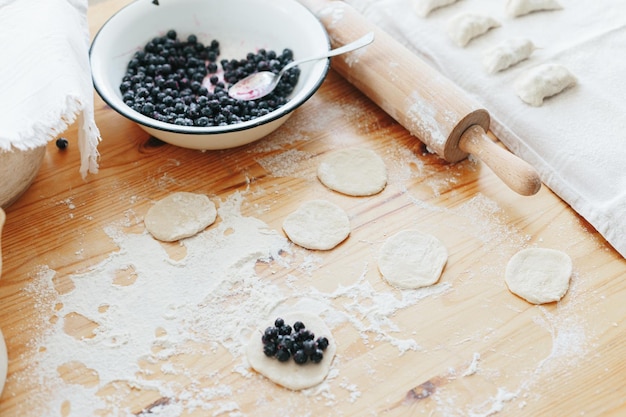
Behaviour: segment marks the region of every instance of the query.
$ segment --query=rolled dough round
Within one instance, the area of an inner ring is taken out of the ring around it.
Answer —
[[[572,262],[570,257],[562,251],[545,248],[530,248],[519,251],[509,260],[505,272],[505,281],[510,291],[531,303],[536,304],[548,303],[560,300],[568,290],[572,269]]]
[[[301,366],[291,359],[286,362],[281,362],[274,358],[267,357],[263,351],[262,334],[266,328],[273,325],[273,321],[259,327],[258,331],[254,332],[246,349],[246,356],[251,367],[275,383],[291,390],[300,390],[312,387],[320,383],[325,379],[329,372],[331,364],[336,352],[336,343],[329,329],[321,318],[316,315],[306,312],[293,312],[281,316],[286,322],[292,325],[296,321],[302,321],[308,329],[314,333],[316,338],[323,336],[327,338],[329,342],[321,362],[316,364],[309,361]]]
[[[369,149],[361,148],[349,148],[336,151],[326,156],[318,166],[317,175],[320,181],[327,187],[332,190],[345,194],[353,196],[367,196],[376,194],[380,192],[385,188],[387,181],[387,173],[385,165],[383,161],[378,154]]]
[[[170,242],[192,236],[203,230],[208,226],[215,222],[217,213],[215,204],[205,195],[186,192],[175,192],[155,203],[147,212],[144,218],[144,223],[146,228],[153,237],[161,241]]]
[[[399,288],[412,289],[428,286],[437,283],[448,258],[448,252],[444,245],[434,236],[414,230],[403,230],[388,238],[381,247],[378,259],[379,270],[385,280],[390,284]]]
[[[283,229],[290,240],[295,243],[307,249],[320,250],[330,250],[346,239],[350,233],[350,221],[345,211],[336,205],[326,200],[312,200],[302,204],[298,209],[286,217],[283,222]]]

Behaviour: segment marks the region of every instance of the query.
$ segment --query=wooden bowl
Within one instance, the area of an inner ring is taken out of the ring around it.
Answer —
[[[33,149],[27,150],[0,151],[0,207],[5,208],[12,204],[16,200],[27,190],[36,176],[42,163],[46,150],[46,146],[42,146]]]

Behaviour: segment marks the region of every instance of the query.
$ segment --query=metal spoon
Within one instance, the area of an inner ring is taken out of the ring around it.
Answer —
[[[279,73],[274,73],[270,71],[263,71],[254,73],[244,78],[233,85],[229,88],[228,93],[231,98],[242,100],[254,100],[265,96],[273,91],[277,85],[281,77],[291,68],[305,62],[327,58],[352,51],[370,44],[374,39],[374,33],[371,32],[366,35],[353,42],[347,44],[343,46],[329,51],[323,54],[316,56],[294,61],[284,66]]]

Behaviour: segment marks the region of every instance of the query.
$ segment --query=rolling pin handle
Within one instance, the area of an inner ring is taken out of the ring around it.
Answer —
[[[482,127],[478,125],[471,125],[462,135],[459,142],[459,148],[463,151],[473,155],[489,166],[498,177],[514,191],[522,195],[527,196],[533,195],[537,193],[541,187],[541,180],[535,169],[523,160],[499,146],[489,138]]]

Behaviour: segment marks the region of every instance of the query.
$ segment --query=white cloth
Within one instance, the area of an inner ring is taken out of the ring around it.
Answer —
[[[347,0],[351,5],[458,85],[488,110],[492,117],[492,131],[513,152],[531,164],[539,171],[544,183],[596,228],[622,256],[626,255],[626,0],[561,0],[563,10],[537,12],[517,18],[508,17],[505,12],[506,1],[482,0],[462,0],[450,6],[438,9],[425,18],[418,17],[412,7],[413,0]],[[530,67],[547,62],[561,63],[578,78],[578,85],[545,101],[541,107],[532,107],[522,102],[513,89],[514,80]],[[515,37],[529,38],[538,48],[529,59],[498,74],[489,74],[482,66],[482,53],[503,41]],[[456,14],[465,12],[491,15],[502,25],[473,40],[464,48],[456,46],[447,35],[447,22]]]
[[[94,120],[93,88],[88,53],[90,40],[87,19],[87,0],[0,0],[0,51],[2,57],[0,67],[0,150],[10,151],[14,149],[24,150],[42,146],[62,133],[74,122],[78,121],[78,144],[81,155],[80,173],[84,177],[89,173],[96,173],[98,169],[98,155],[97,146],[100,140],[100,134]]]

